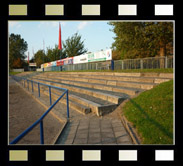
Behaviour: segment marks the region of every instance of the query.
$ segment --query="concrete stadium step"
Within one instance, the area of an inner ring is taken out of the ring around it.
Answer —
[[[70,78],[72,76],[81,78],[98,79],[99,79],[99,78],[103,80],[118,81],[127,81],[134,82],[153,83],[161,83],[167,81],[171,80],[169,79],[171,78],[157,77],[151,77],[137,76],[141,73],[134,73],[133,72],[134,76],[126,75],[120,75],[123,73],[116,73],[116,75],[100,75],[100,72],[96,74],[96,73],[89,72],[91,73],[87,75],[86,73],[78,74],[72,74],[68,72],[62,73],[58,73],[58,72],[56,73],[46,73],[43,75],[48,76],[52,75],[57,76],[63,76],[67,78]],[[108,73],[111,74],[115,74],[113,73]]]
[[[35,78],[47,80],[58,83],[62,83],[72,85],[84,87],[95,89],[105,90],[109,91],[118,92],[125,93],[129,95],[135,95],[143,90],[140,89],[138,88],[121,87],[118,86],[118,87],[114,85],[104,85],[93,83],[84,82],[74,81],[63,80],[54,78],[51,78],[39,76],[37,77],[33,77],[31,78]]]
[[[123,76],[138,77],[153,77],[168,78],[173,79],[173,73],[157,73],[149,72],[151,73],[145,72],[146,73],[142,72],[136,72],[132,73],[124,72],[68,72],[65,74],[76,75],[96,75],[111,76]],[[50,72],[48,73],[47,74],[53,73],[58,74],[58,72]]]
[[[73,101],[71,97],[69,97],[69,107],[79,112],[80,113],[84,114],[84,115],[89,113],[91,112],[91,108],[87,107],[84,105],[78,103],[74,101]],[[51,97],[56,100],[57,99],[58,99],[60,95],[57,94],[52,92]],[[67,105],[67,101],[65,97],[64,98],[60,100],[60,102],[66,105]],[[44,90],[44,91],[43,93],[47,95],[48,96],[49,96],[49,92],[48,90]]]
[[[98,116],[102,116],[114,110],[117,106],[117,104],[112,103],[98,98],[83,94],[75,92],[69,91],[69,106],[73,109],[83,114],[86,114],[90,112],[91,111],[97,115]],[[52,94],[52,98],[54,98],[55,100],[64,92],[61,90],[57,90],[53,88],[51,90]],[[49,96],[49,94],[48,87],[42,86],[40,84],[40,91],[46,95]],[[38,87],[37,83],[36,85],[35,83],[33,87],[34,87],[35,91],[37,91]],[[66,104],[66,100],[64,95],[64,100],[61,100],[59,101],[65,104]],[[25,87],[27,87],[27,82],[25,82]],[[29,84],[29,89],[31,88]]]
[[[55,86],[69,89],[71,91],[79,93],[84,94],[95,97],[101,99],[106,100],[112,103],[117,104],[121,103],[121,102],[127,98],[129,98],[129,95],[125,94],[126,93],[121,93],[117,92],[107,91],[95,89],[83,87],[72,85],[73,86],[61,83],[57,83],[53,81],[46,80],[33,78],[32,79],[40,82],[45,83],[49,85],[53,85]]]
[[[162,78],[166,78],[173,79],[173,73],[141,73],[141,76],[146,77],[155,77],[158,78],[156,77]]]
[[[91,108],[87,107],[84,105],[80,103],[78,103],[72,100],[72,97],[71,99],[69,95],[69,107],[79,112],[79,113],[86,114],[91,112]],[[53,93],[55,92],[52,88],[52,91],[51,96],[52,100],[57,100],[59,97],[63,92],[64,91],[58,91],[58,93]],[[45,95],[49,96],[49,94],[48,87],[42,86],[40,84],[40,90],[41,94],[43,93]],[[63,99],[62,99],[58,102],[62,102],[60,103],[67,105],[67,103],[65,95],[64,95]],[[33,87],[34,91],[38,92],[38,86],[37,84],[33,84]],[[27,89],[27,82],[25,82],[25,86]],[[31,92],[31,88],[32,88],[29,84],[29,89]]]
[[[66,77],[61,75],[57,76],[51,76],[53,75],[49,76],[40,75],[38,76],[33,77],[36,78],[49,78],[60,81],[60,82],[64,83],[65,82],[66,84],[66,81],[71,82],[79,83],[83,83],[83,82],[88,84],[89,83],[93,84],[104,85],[120,87],[134,88],[147,90],[151,89],[157,85],[154,83],[146,83],[140,82],[142,83],[137,82],[121,81],[116,80],[114,81],[108,80],[104,80],[97,78],[99,79],[92,79],[76,77]]]

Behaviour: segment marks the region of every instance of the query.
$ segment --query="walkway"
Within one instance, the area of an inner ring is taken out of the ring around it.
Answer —
[[[46,110],[43,106],[38,103],[29,95],[19,86],[16,83],[10,76],[9,78],[9,113],[8,111],[9,119],[9,140],[10,142],[16,137],[20,134],[37,120],[41,117],[41,116]],[[50,113],[44,120],[43,122],[44,126],[44,132],[45,144],[53,144],[53,140],[56,139],[55,136],[58,135],[64,123],[54,118]],[[27,135],[21,140],[16,144],[40,144],[40,126],[38,125]]]
[[[57,144],[132,144],[132,142],[130,138],[125,129],[121,123],[122,122],[118,119],[102,118],[94,117],[90,118],[86,117],[85,118],[78,120],[74,120],[70,123],[68,125],[61,136],[56,143]]]

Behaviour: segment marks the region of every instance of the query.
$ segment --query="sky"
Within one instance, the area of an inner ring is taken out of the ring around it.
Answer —
[[[90,52],[96,52],[102,50],[109,49],[114,41],[115,34],[111,31],[112,27],[112,26],[107,24],[108,22],[106,21],[9,21],[9,34],[13,33],[16,34],[20,34],[23,39],[28,43],[28,51],[25,53],[27,56],[29,51],[29,58],[30,60],[33,56],[33,50],[35,54],[38,50],[43,49],[43,39],[45,44],[45,48],[49,47],[54,48],[56,43],[58,45],[59,26],[59,22],[61,23],[61,35],[62,41],[64,41],[69,37],[73,35],[77,32],[82,36],[80,40],[84,41],[85,48],[87,48],[89,53]]]

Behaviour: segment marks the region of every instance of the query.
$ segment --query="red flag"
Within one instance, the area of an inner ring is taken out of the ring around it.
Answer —
[[[59,38],[58,49],[61,50],[62,49],[61,38],[61,26],[59,22]]]

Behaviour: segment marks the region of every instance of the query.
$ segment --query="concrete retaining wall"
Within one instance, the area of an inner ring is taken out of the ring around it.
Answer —
[[[24,72],[24,69],[14,69],[11,71],[16,72]]]

